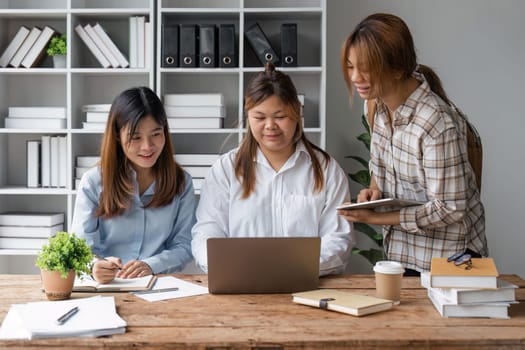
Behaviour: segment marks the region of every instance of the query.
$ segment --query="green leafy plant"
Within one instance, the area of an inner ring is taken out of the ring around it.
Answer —
[[[75,270],[76,275],[79,276],[83,273],[89,273],[91,261],[93,260],[93,255],[90,248],[84,239],[77,237],[74,233],[58,232],[55,236],[49,239],[49,243],[43,246],[36,259],[36,266],[44,270],[60,272],[61,278],[67,278],[70,269]]]
[[[373,241],[377,247],[368,249],[362,249],[355,247],[351,250],[353,254],[360,255],[366,258],[373,266],[378,261],[387,259],[383,247],[383,237],[381,233],[376,231],[371,225],[360,223],[354,223],[354,229],[359,232],[363,233]],[[358,156],[348,156],[346,157],[354,160],[361,164],[362,168],[354,173],[350,173],[349,176],[351,180],[359,184],[365,188],[368,188],[370,184],[370,176],[368,160]],[[359,135],[357,139],[362,142],[369,152],[370,151],[371,133],[365,115],[362,115],[361,121],[366,131]]]
[[[47,50],[47,54],[50,56],[61,55],[66,55],[67,53],[67,44],[66,35],[64,34],[62,35],[53,37],[51,40]]]

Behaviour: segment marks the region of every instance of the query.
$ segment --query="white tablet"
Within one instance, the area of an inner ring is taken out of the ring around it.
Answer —
[[[425,204],[422,202],[412,200],[408,200],[392,198],[385,198],[383,199],[376,200],[365,202],[348,204],[340,205],[336,209],[348,210],[361,209],[374,209],[380,207],[403,207],[419,205]]]

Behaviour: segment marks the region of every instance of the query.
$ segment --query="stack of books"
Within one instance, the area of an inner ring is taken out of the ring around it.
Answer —
[[[492,258],[472,259],[472,269],[465,269],[464,265],[457,266],[452,262],[447,262],[447,258],[432,258],[431,271],[421,273],[421,285],[428,289],[428,295],[434,306],[443,317],[475,317],[498,318],[509,318],[508,311],[510,304],[516,303],[515,290],[517,286],[498,278],[498,271]]]
[[[75,189],[79,188],[80,181],[85,172],[86,172],[91,168],[97,165],[97,164],[100,160],[100,156],[77,156],[76,158],[75,177]]]
[[[41,249],[42,245],[47,244],[49,237],[53,237],[56,232],[63,231],[64,213],[36,213],[26,212],[22,213],[14,212],[9,212],[0,214],[0,249]]]
[[[75,31],[98,61],[104,68],[118,68],[120,67],[125,68],[130,65],[128,61],[106,32],[98,22],[92,26],[89,23],[83,26],[80,24],[75,27]]]
[[[66,107],[8,107],[8,115],[5,119],[5,128],[26,129],[66,129]]]
[[[90,104],[81,106],[81,110],[85,115],[85,122],[83,122],[83,129],[94,130],[104,132],[109,115],[111,104]]]
[[[152,26],[151,22],[148,22],[146,16],[132,16],[129,20],[129,29],[130,35],[129,39],[130,59],[129,58],[131,68],[147,68],[151,66],[153,50],[152,33]]]
[[[225,115],[224,96],[222,93],[197,93],[193,94],[168,94],[164,96],[164,105],[168,119],[168,124],[171,129],[217,129],[222,128]]]
[[[46,26],[42,29],[38,27],[33,27],[31,30],[24,26],[21,26],[0,57],[0,67],[6,67],[10,66],[16,68],[20,67],[31,68],[40,65],[46,56],[46,48],[52,37],[59,34],[53,28]]]
[[[203,182],[209,171],[214,162],[218,160],[220,156],[219,154],[176,154],[175,157],[176,162],[180,165],[192,176],[193,184],[194,189],[196,194],[200,194],[201,187]]]
[[[67,185],[67,136],[51,136],[43,135],[40,140],[28,140],[26,152],[27,163],[27,186],[35,188],[40,187],[65,188]]]

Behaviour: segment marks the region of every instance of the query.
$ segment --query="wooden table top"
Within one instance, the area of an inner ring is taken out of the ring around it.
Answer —
[[[118,313],[128,322],[127,333],[100,338],[74,338],[0,341],[0,348],[61,348],[76,349],[108,347],[125,349],[133,347],[140,349],[194,348],[199,349],[262,348],[324,348],[395,349],[415,348],[436,349],[525,348],[525,281],[516,275],[501,276],[520,287],[516,292],[517,298],[523,302],[510,306],[511,319],[443,318],[433,307],[417,277],[404,277],[400,305],[391,310],[361,317],[357,317],[291,303],[291,294],[241,295],[203,295],[150,303],[128,293],[104,294],[115,295]],[[38,275],[0,275],[0,288],[2,295],[0,302],[0,320],[4,318],[11,304],[45,300]],[[375,284],[373,275],[345,275],[321,278],[320,287],[345,290],[366,295],[374,295]],[[206,285],[206,275],[173,275],[179,278]],[[93,293],[73,293],[72,298],[91,296]]]

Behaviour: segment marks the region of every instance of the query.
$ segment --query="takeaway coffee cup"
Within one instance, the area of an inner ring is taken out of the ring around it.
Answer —
[[[400,301],[401,283],[404,270],[403,266],[400,263],[392,261],[378,261],[374,267],[376,286],[376,296],[380,298],[391,300],[398,304]]]

